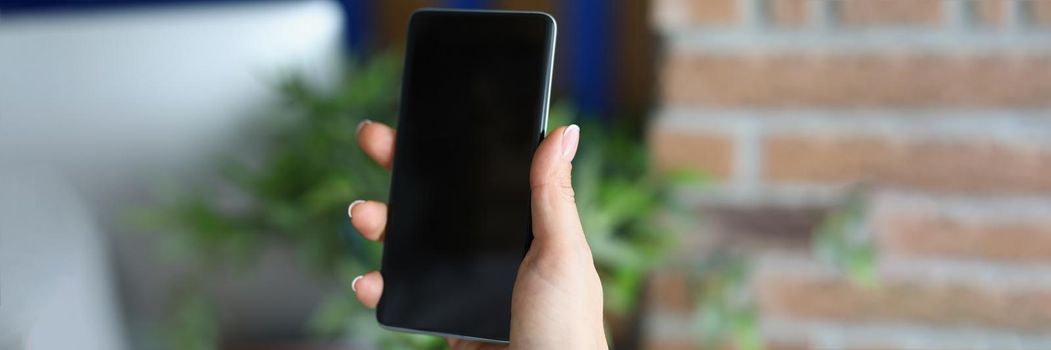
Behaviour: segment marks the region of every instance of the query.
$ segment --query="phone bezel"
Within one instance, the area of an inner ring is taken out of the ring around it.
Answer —
[[[420,13],[459,14],[469,13],[474,14],[492,14],[540,16],[548,21],[550,28],[547,71],[543,85],[543,105],[541,111],[539,140],[541,141],[547,136],[548,119],[550,104],[551,87],[553,76],[555,51],[557,35],[557,22],[554,17],[547,13],[539,11],[486,10],[443,9],[439,8],[422,8],[414,11],[409,18],[409,29],[406,34],[406,57],[411,56],[412,44],[412,27],[413,19]],[[380,318],[379,305],[376,314],[376,319],[380,327],[387,330],[453,338],[476,341],[507,344],[510,340],[494,339],[420,329],[409,328],[385,324]],[[381,275],[383,262],[386,258],[385,249],[381,261]],[[396,169],[392,165],[392,179]],[[403,85],[407,77],[403,76]],[[384,302],[381,296],[380,305]]]

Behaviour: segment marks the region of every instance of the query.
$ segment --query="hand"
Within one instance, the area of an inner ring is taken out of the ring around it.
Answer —
[[[579,142],[579,127],[572,125],[554,130],[539,146],[532,160],[530,179],[531,187],[533,242],[520,266],[512,296],[510,349],[607,349],[603,325],[603,300],[601,283],[580,223],[571,182],[571,164]],[[365,153],[389,170],[394,150],[395,130],[380,123],[365,121],[358,127],[359,143]],[[387,205],[374,201],[356,201],[347,208],[354,226],[367,240],[382,241],[387,217]],[[358,300],[370,308],[375,308],[383,291],[383,278],[377,270],[355,278],[353,285]],[[502,349],[508,346],[455,339],[446,339],[453,349]]]

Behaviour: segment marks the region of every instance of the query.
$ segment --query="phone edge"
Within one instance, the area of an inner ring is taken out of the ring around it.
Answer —
[[[558,29],[557,20],[548,13],[540,11],[490,10],[457,9],[422,8],[412,11],[409,17],[409,25],[418,13],[425,12],[464,12],[487,13],[528,14],[541,15],[550,23],[551,29],[549,53],[546,78],[543,86],[544,96],[540,124],[540,132],[538,144],[546,137],[547,133],[551,94],[555,61],[555,53],[557,45],[557,35]],[[509,344],[510,340],[505,340],[476,337],[441,332],[399,327],[385,324],[380,318],[380,313],[379,309],[382,304],[382,295],[375,310],[375,318],[379,327],[385,330],[445,337],[502,344]],[[382,268],[386,255],[386,248],[381,255],[381,265],[379,270],[382,275]],[[394,171],[394,161],[391,165],[391,178],[393,181]],[[406,43],[411,35],[411,30],[406,30]],[[408,57],[410,47],[406,46],[406,57]],[[403,71],[402,86],[406,83]],[[401,103],[399,100],[399,113],[398,118],[400,119],[400,107]],[[391,184],[388,184],[388,191]]]

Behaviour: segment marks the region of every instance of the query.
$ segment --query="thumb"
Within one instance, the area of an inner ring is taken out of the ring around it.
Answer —
[[[543,246],[571,246],[584,240],[583,233],[575,202],[571,179],[572,161],[577,150],[580,136],[580,129],[576,124],[556,129],[540,144],[532,160],[530,179],[532,191],[532,222],[535,242]]]

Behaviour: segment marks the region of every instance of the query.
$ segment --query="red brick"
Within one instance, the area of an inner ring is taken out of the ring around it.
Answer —
[[[1051,105],[1051,55],[1018,53],[1012,54],[927,54],[917,53],[827,54],[816,53],[739,55],[672,52],[664,63],[660,74],[661,98],[664,104],[691,106],[759,107],[806,106],[837,107],[939,107],[944,106],[967,107],[1034,107]]]
[[[770,20],[777,25],[787,27],[798,27],[804,25],[808,19],[808,8],[810,0],[771,0],[769,4],[769,10]]]
[[[846,1],[836,1],[839,6],[841,20],[847,26],[900,25],[924,25],[933,26],[939,24],[944,11],[942,7],[943,0],[850,0]]]
[[[695,350],[699,349],[718,350],[733,350],[738,348],[731,345],[713,348],[704,346],[699,340],[663,340],[658,339],[654,340],[648,340],[641,348],[651,350]],[[785,343],[771,343],[769,342],[763,345],[762,349],[771,350],[804,350],[815,349],[805,344]],[[896,350],[894,349],[886,348],[880,350]]]
[[[654,156],[657,167],[663,170],[671,170],[686,169],[696,171],[701,171],[721,179],[727,178],[731,175],[733,166],[734,141],[730,135],[704,131],[696,131],[692,132],[662,128],[656,128],[649,137],[651,150]]]
[[[724,205],[703,206],[698,212],[699,217],[703,218],[702,228],[694,236],[701,236],[708,240],[706,247],[683,247],[695,250],[705,249],[712,250],[731,248],[735,251],[761,253],[772,251],[807,251],[811,245],[811,234],[815,228],[823,219],[828,209],[822,206],[810,206],[798,205],[789,207],[773,205],[746,205],[742,206]],[[696,251],[688,251],[687,256],[696,256]]]
[[[687,273],[680,271],[668,270],[670,271],[658,271],[653,274],[649,281],[648,290],[647,294],[649,299],[648,304],[652,310],[659,312],[684,313],[690,313],[695,307],[697,289],[691,286],[691,282]]]
[[[737,22],[739,17],[737,0],[704,0],[700,1],[690,0],[654,0],[652,4],[652,10],[655,26],[659,28],[670,27],[695,26],[724,26],[731,25]]]
[[[691,18],[693,23],[705,25],[725,25],[735,23],[739,18],[737,0],[705,0],[701,1],[689,1]]]
[[[817,133],[813,134],[769,134],[761,146],[763,151],[763,175],[767,181],[777,184],[843,184],[861,182],[932,190],[941,192],[1010,193],[1051,192],[1051,149],[1035,145],[982,138],[952,139],[863,135],[836,133]]]
[[[1046,261],[1051,259],[1051,206],[1046,203],[1026,203],[1021,206],[978,197],[964,201],[933,198],[921,198],[915,195],[890,195],[880,195],[875,205],[872,220],[881,253],[915,257],[938,258],[976,258],[1023,262]]]
[[[1051,288],[1041,289],[1028,286],[1022,287],[979,280],[967,281],[938,278],[901,278],[883,275],[879,287],[870,289],[861,287],[838,274],[798,265],[767,267],[755,276],[754,285],[761,314],[791,318],[824,320],[830,322],[893,322],[898,321],[940,325],[947,327],[986,327],[1035,331],[1047,331],[1051,322]]]
[[[1006,8],[1008,0],[969,0],[974,10],[974,20],[982,26],[997,27],[1003,26],[1006,22]]]
[[[1036,332],[1031,333],[1005,329],[964,327],[917,323],[889,322],[860,322],[854,323],[774,317],[764,317],[761,322],[764,336],[782,343],[813,344],[810,348],[819,349],[864,350],[927,349],[1050,349],[1051,344],[1046,337]]]
[[[1030,21],[1037,26],[1047,26],[1051,25],[1051,1],[1041,0],[1031,0],[1025,2],[1028,6],[1027,11]]]

